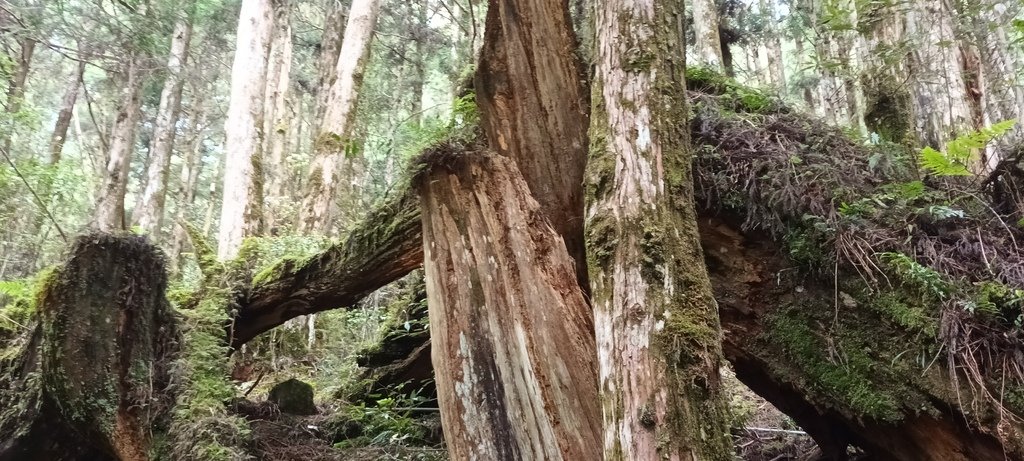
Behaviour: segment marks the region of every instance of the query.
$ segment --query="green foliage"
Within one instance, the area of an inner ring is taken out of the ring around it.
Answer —
[[[426,428],[414,417],[411,409],[421,406],[425,400],[422,389],[406,393],[395,391],[379,394],[371,406],[364,403],[348,407],[342,417],[343,421],[357,423],[361,428],[362,436],[341,440],[335,446],[341,448],[370,445],[380,446],[395,445],[424,445],[427,434]],[[400,388],[405,384],[396,386]]]
[[[249,458],[242,447],[249,442],[250,430],[247,422],[242,418],[228,414],[225,404],[234,396],[234,388],[229,380],[228,359],[228,349],[225,343],[225,329],[228,319],[226,307],[229,303],[229,291],[210,289],[195,309],[178,311],[184,319],[184,331],[180,357],[175,363],[173,372],[179,392],[173,414],[170,432],[173,440],[171,447],[172,458],[179,460],[200,459],[214,461],[235,461]]]
[[[1004,134],[1012,128],[1015,122],[1014,120],[1006,120],[974,132],[963,135],[947,143],[945,147],[945,154],[930,147],[921,148],[919,159],[921,166],[929,173],[938,176],[968,176],[972,174],[969,167],[978,150],[983,148],[992,140]]]
[[[908,286],[917,290],[924,300],[931,299],[943,300],[950,295],[954,288],[952,284],[941,274],[930,268],[920,264],[905,254],[892,252],[888,252],[879,254],[879,260],[886,264],[901,281]]]

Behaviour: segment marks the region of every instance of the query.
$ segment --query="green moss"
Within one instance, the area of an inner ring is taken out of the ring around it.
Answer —
[[[906,382],[906,376],[919,376],[920,372],[909,371],[907,367],[915,367],[920,348],[910,337],[903,340],[897,330],[879,332],[877,323],[869,319],[862,321],[851,315],[841,315],[833,331],[822,331],[817,328],[829,321],[827,312],[816,311],[814,306],[790,306],[779,310],[767,319],[767,330],[759,339],[767,350],[779,350],[797,370],[798,380],[806,383],[811,393],[808,397],[856,417],[892,422],[900,421],[906,414],[931,408],[926,397],[915,390],[915,384]],[[879,342],[878,337],[887,337],[887,342]]]
[[[248,442],[250,430],[245,419],[228,414],[225,404],[235,395],[229,376],[225,333],[228,320],[227,309],[231,299],[229,291],[208,289],[195,309],[180,311],[186,326],[180,358],[176,361],[175,368],[178,379],[179,392],[173,414],[170,432],[173,441],[171,450],[175,459],[200,459],[218,461],[235,461],[249,458],[243,448]]]
[[[778,98],[766,92],[742,85],[710,68],[696,66],[687,68],[686,74],[687,88],[706,93],[719,95],[724,106],[729,107],[739,112],[748,112],[758,114],[785,111],[784,107]]]
[[[937,306],[921,304],[920,299],[909,296],[904,292],[893,290],[889,290],[879,293],[865,293],[861,298],[867,300],[867,306],[895,324],[909,331],[922,333],[931,339],[937,338],[939,322],[934,316]]]

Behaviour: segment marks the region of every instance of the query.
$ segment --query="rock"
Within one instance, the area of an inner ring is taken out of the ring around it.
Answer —
[[[314,394],[313,387],[309,384],[293,378],[277,384],[271,389],[268,396],[268,400],[277,404],[280,412],[297,415],[311,415],[319,413],[313,401]]]

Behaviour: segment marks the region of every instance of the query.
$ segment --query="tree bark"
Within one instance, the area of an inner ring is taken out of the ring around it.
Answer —
[[[947,142],[961,135],[974,131],[974,120],[964,74],[965,63],[955,34],[952,13],[942,0],[922,0],[913,3],[904,16],[906,33],[912,50],[908,55],[914,124],[917,137],[921,144],[942,150]]]
[[[292,41],[291,4],[289,0],[275,1],[275,24],[268,67],[267,87],[265,91],[264,150],[267,154],[266,185],[265,193],[268,205],[265,216],[267,229],[274,236],[282,222],[277,212],[287,200],[285,193],[288,169],[286,155],[289,150],[293,124],[299,123],[290,104],[291,93],[290,89],[293,47]]]
[[[588,174],[587,232],[604,423],[604,460],[732,459],[732,444],[719,372],[722,360],[720,326],[697,232],[691,173],[692,157],[685,122],[688,116],[685,85],[682,1],[603,0],[596,9],[597,51],[590,134],[592,145]]]
[[[588,112],[583,74],[573,51],[578,47],[565,1],[549,0],[518,2],[491,0],[488,7],[484,41],[475,80],[476,94],[484,131],[493,150],[514,160],[546,216],[565,241],[569,254],[575,261],[578,280],[585,291],[589,289],[583,233],[583,195],[581,187],[586,160]]]
[[[136,132],[141,110],[141,93],[143,82],[143,62],[145,57],[141,50],[133,50],[123,66],[123,85],[116,115],[109,136],[106,167],[93,218],[93,226],[100,231],[113,232],[126,229],[124,202],[127,188],[130,164],[135,150]]]
[[[327,107],[327,99],[331,88],[334,84],[337,77],[338,60],[341,50],[347,21],[345,13],[345,6],[343,0],[328,0],[325,14],[323,30],[320,43],[320,52],[317,62],[317,85],[315,95],[315,120],[319,123],[324,117],[324,113]],[[314,136],[319,133],[319,126],[315,123],[313,129]]]
[[[720,36],[720,20],[717,6],[715,0],[692,0],[691,5],[695,38],[693,52],[697,57],[696,64],[711,68],[722,73],[726,70],[723,55],[722,42]]]
[[[159,240],[164,217],[167,186],[171,156],[176,136],[184,79],[184,68],[188,55],[193,26],[191,17],[182,17],[175,23],[167,65],[167,74],[162,91],[151,144],[146,174],[146,185],[133,212],[133,220],[143,232]]]
[[[313,148],[314,152],[310,167],[306,193],[300,209],[299,230],[304,233],[318,232],[326,234],[332,223],[332,205],[336,199],[343,208],[340,218],[344,228],[355,223],[350,218],[358,214],[356,199],[359,193],[357,160],[348,155],[355,147],[349,136],[353,125],[358,96],[380,6],[380,0],[354,0],[336,66],[336,78],[330,87],[325,103],[326,107]]]
[[[225,130],[226,134],[225,155],[227,167],[224,171],[223,196],[218,237],[218,256],[223,260],[235,257],[244,237],[259,234],[263,224],[262,207],[262,186],[263,182],[262,157],[264,106],[267,66],[273,23],[273,11],[271,0],[243,0],[237,34],[237,43],[231,78],[231,92]]]
[[[453,157],[443,156],[416,180],[421,196],[423,238],[432,347],[439,402],[449,453],[453,459],[496,459],[575,460],[600,459],[600,414],[590,308],[577,282],[574,266],[559,235],[551,227],[512,160],[492,154]]]
[[[920,354],[902,352],[921,343],[920,331],[904,327],[874,304],[872,291],[856,291],[865,281],[850,268],[820,276],[821,266],[789,258],[795,249],[792,235],[770,234],[760,227],[771,221],[747,222],[735,213],[738,206],[764,211],[807,201],[806,194],[790,197],[792,183],[779,184],[762,177],[772,164],[763,163],[772,150],[781,150],[786,167],[798,177],[815,171],[810,187],[832,192],[838,188],[836,179],[866,172],[871,151],[819,122],[784,110],[768,115],[746,114],[730,123],[750,134],[738,137],[734,131],[720,131],[722,114],[732,110],[714,104],[734,104],[734,98],[690,93],[708,108],[697,110],[690,126],[703,154],[695,166],[702,246],[724,330],[724,353],[747,384],[795,419],[833,459],[843,459],[850,443],[872,455],[894,460],[997,460],[1021,458],[1020,424],[1004,413],[990,412],[961,376],[952,378],[933,350]],[[239,300],[239,316],[234,325],[236,347],[252,336],[299,314],[352,305],[364,294],[415,269],[422,254],[408,245],[420,232],[416,200],[406,198],[404,204],[381,209],[363,226],[361,235],[301,264],[287,263],[254,286],[250,296]],[[918,241],[927,251],[939,254],[962,250],[957,235],[975,236],[980,228],[951,220],[935,235]],[[1016,256],[1012,246],[988,240],[981,245],[992,262]],[[825,204],[824,209],[801,206],[791,218],[803,222],[801,216],[834,214],[834,206]],[[836,159],[835,152],[844,152],[843,161],[858,167],[838,174],[821,159]],[[779,145],[806,145],[800,164],[790,164],[791,151]],[[869,195],[877,189],[873,180],[858,185]],[[985,219],[986,225],[1001,229],[1001,224]],[[424,347],[409,348],[421,357]],[[750,192],[737,198],[732,191]],[[409,367],[423,363],[410,359]]]
[[[15,358],[0,362],[0,404],[5,410],[0,419],[0,461],[35,459],[79,461],[104,460],[136,461],[149,460],[151,427],[168,403],[158,392],[168,385],[169,357],[175,332],[174,318],[164,295],[167,282],[160,251],[139,237],[114,237],[103,233],[81,236],[72,247],[68,261],[47,278],[38,303],[38,320]]]
[[[67,138],[79,92],[81,91],[81,86],[86,64],[85,59],[81,59],[76,65],[75,70],[68,81],[55,124],[50,143],[50,165],[55,165],[59,163],[62,157],[63,148]]]

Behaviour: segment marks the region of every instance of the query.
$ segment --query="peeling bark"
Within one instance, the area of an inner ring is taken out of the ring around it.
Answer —
[[[518,2],[503,0],[491,0],[488,7],[484,41],[475,82],[483,128],[493,150],[514,160],[546,216],[564,240],[570,255],[574,260],[580,285],[589,291],[583,235],[583,196],[581,188],[586,161],[588,113],[583,73],[575,55],[577,44],[566,2],[557,0]]]
[[[600,459],[600,422],[590,308],[576,280],[574,265],[560,237],[551,227],[511,159],[485,153],[443,160],[444,166],[430,165],[417,181],[421,196],[424,250],[433,360],[440,408],[449,452],[453,459],[494,459],[579,460]]]

